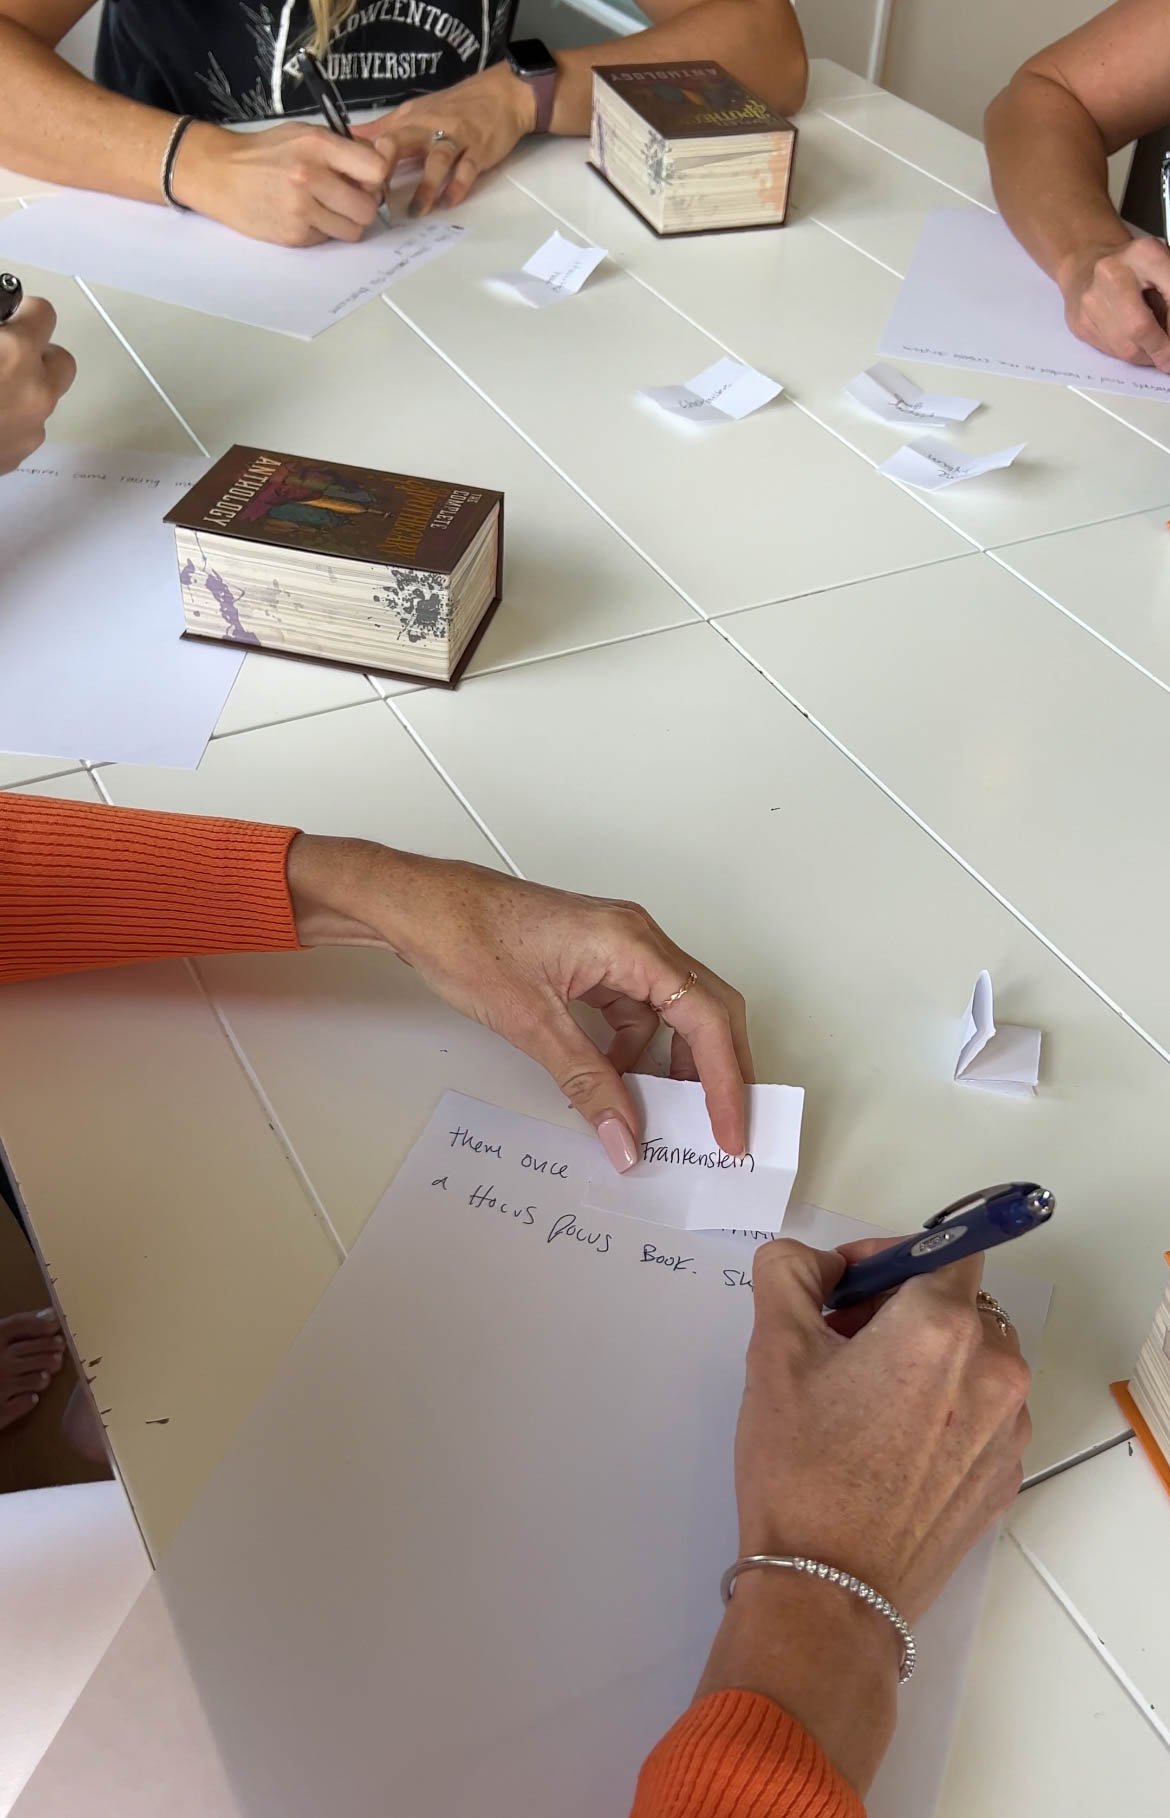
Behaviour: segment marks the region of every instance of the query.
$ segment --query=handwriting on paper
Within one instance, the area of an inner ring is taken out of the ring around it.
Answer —
[[[936,437],[923,437],[913,443],[906,445],[879,466],[878,472],[922,490],[932,491],[943,489],[956,483],[1011,466],[1025,445],[1017,444],[988,455],[965,455]]]
[[[644,388],[640,394],[667,412],[697,423],[723,423],[744,418],[779,396],[783,388],[777,381],[730,357],[723,357],[683,384]]]
[[[555,231],[528,260],[520,272],[505,273],[495,281],[504,285],[534,307],[544,307],[578,293],[586,281],[606,256],[605,249],[594,246],[580,246]]]
[[[600,1166],[592,1170],[582,1199],[585,1206],[648,1220],[679,1230],[762,1230],[769,1235],[780,1228],[798,1165],[803,1093],[799,1088],[770,1085],[747,1088],[748,1150],[741,1156],[726,1155],[713,1140],[703,1089],[698,1083],[631,1074],[626,1082],[641,1116],[643,1131],[638,1164],[622,1176]]]
[[[872,414],[889,423],[915,422],[925,426],[940,426],[950,422],[965,422],[980,406],[979,400],[955,395],[927,392],[906,375],[883,363],[876,363],[857,376],[845,386],[845,392]]]

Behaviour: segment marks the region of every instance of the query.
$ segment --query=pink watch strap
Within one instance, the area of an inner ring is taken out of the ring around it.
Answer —
[[[536,118],[533,130],[536,134],[548,133],[551,122],[555,97],[556,69],[526,77],[535,97]]]

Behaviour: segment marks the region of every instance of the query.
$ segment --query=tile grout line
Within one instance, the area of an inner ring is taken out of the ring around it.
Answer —
[[[1170,1726],[1159,1716],[1155,1707],[1143,1694],[1135,1682],[1118,1661],[1036,1554],[1014,1534],[1005,1529],[1005,1537],[1037,1575],[1107,1670],[1138,1709],[1165,1746],[1170,1750]]]
[[[383,697],[383,702],[408,736],[501,859],[509,871],[518,878],[523,878],[524,874],[469,800],[442,765],[421,736],[397,706],[395,697]]]
[[[746,364],[739,353],[713,329],[693,316],[676,301],[658,289],[645,276],[613,258],[619,270],[704,338],[729,356]],[[881,463],[848,438],[842,428],[818,413],[794,392],[785,387],[782,395],[786,401],[876,472]],[[904,495],[976,550],[983,549],[978,539],[945,516],[941,506],[918,490],[894,481]],[[553,218],[578,235],[586,232],[575,219],[565,214],[529,189],[514,176],[509,179],[514,187]],[[902,275],[863,249],[854,245],[811,214],[805,218],[868,260],[901,280]],[[544,459],[550,458],[538,449]]]
[[[1115,1014],[1165,1061],[1170,1062],[1170,1052],[1046,935],[986,877],[873,771],[819,719],[796,699],[783,684],[740,644],[719,620],[710,620],[711,627],[784,699],[891,802],[957,864]]]
[[[265,1118],[283,1153],[289,1167],[301,1188],[317,1221],[334,1251],[339,1263],[346,1259],[347,1250],[290,1139],[276,1110],[243,1049],[227,1016],[208,987],[194,959],[189,957],[182,961],[185,970],[216,1021]],[[107,788],[95,769],[85,766],[106,806],[115,806]]]
[[[227,1014],[220,1005],[203,977],[196,960],[188,957],[183,963],[199,994],[215,1019],[263,1114],[284,1155],[286,1161],[307,1199],[317,1221],[334,1251],[339,1264],[346,1260],[347,1249],[295,1149],[272,1102],[237,1037]]]
[[[702,620],[708,616],[697,604],[547,453],[448,354],[398,305],[386,293],[379,300],[398,317],[471,391],[537,455],[539,459],[645,563]]]
[[[823,105],[812,110],[892,158],[986,212],[995,212],[989,206],[958,185],[919,164],[913,159],[893,149],[867,132],[832,113]],[[854,100],[876,98],[871,97],[853,97]]]
[[[75,277],[74,281],[161,400],[202,455],[210,459],[210,452],[157,380],[85,281],[80,277]]]
[[[1170,693],[1170,682],[1164,680],[1049,593],[1042,587],[1014,568],[994,551],[986,552],[1004,571],[1023,584],[1040,599],[1044,601],[1091,638],[1161,690]]]

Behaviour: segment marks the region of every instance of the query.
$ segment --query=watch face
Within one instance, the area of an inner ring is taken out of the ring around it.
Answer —
[[[539,39],[529,39],[512,42],[508,47],[508,56],[518,74],[524,77],[532,77],[555,73],[557,67],[545,43]]]

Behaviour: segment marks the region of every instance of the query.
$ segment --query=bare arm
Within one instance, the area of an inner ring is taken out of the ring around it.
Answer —
[[[178,117],[109,92],[76,72],[57,55],[56,44],[90,8],[90,0],[0,0],[0,164],[48,181],[161,204],[161,166]],[[373,146],[338,139],[322,127],[290,122],[244,138],[208,122],[196,122],[186,133],[174,171],[173,190],[179,201],[252,237],[288,245],[315,244],[327,239],[357,240],[374,219],[389,170]]]
[[[1061,289],[1070,326],[1084,339],[1117,356],[1170,371],[1170,342],[1162,325],[1170,292],[1170,254],[1158,241],[1134,240],[1112,206],[1107,187],[1107,156],[1170,119],[1170,32],[1163,0],[1119,0],[1114,6],[1025,64],[987,110],[985,134],[996,199],[1014,234]],[[1162,299],[1153,309],[1143,293]]]
[[[55,48],[67,31],[90,10],[91,0],[0,0],[0,164],[47,181],[99,189],[140,200],[159,200],[158,176],[175,117],[108,92],[75,71],[58,56]]]

